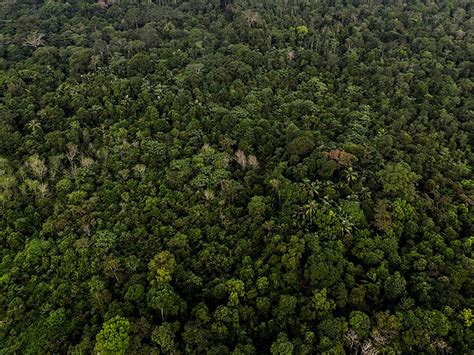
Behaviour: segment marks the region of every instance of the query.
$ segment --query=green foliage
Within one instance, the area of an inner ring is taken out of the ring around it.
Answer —
[[[152,342],[157,343],[163,351],[167,353],[171,353],[175,351],[176,347],[175,338],[175,325],[166,322],[161,325],[153,330],[151,338]]]
[[[377,173],[377,175],[383,185],[384,192],[391,195],[410,201],[414,200],[416,192],[415,184],[421,177],[412,171],[407,163],[388,163],[385,168]]]
[[[271,1],[258,4],[244,0],[201,1],[167,0],[135,1],[92,0],[82,1],[24,1],[2,1],[0,16],[0,340],[1,353],[247,354],[438,353],[469,354],[474,347],[473,324],[474,276],[473,84],[472,5],[467,1],[362,2],[358,1]]]
[[[313,303],[316,310],[320,316],[324,316],[330,313],[335,307],[335,305],[333,301],[327,299],[327,288],[326,290],[325,288],[320,291],[315,291],[313,297]]]
[[[148,291],[147,298],[148,305],[151,309],[159,311],[163,320],[165,317],[165,315],[169,315],[174,316],[178,314],[179,310],[183,308],[184,306],[183,302],[176,293],[171,286],[168,285],[160,289],[153,288]]]
[[[299,38],[303,38],[308,35],[309,31],[307,27],[308,26],[302,25],[296,27],[296,33]]]
[[[388,298],[393,298],[395,299],[400,297],[404,295],[406,291],[406,283],[405,279],[401,276],[399,272],[397,272],[393,275],[388,277],[385,282],[384,285],[385,291]]]
[[[371,328],[371,324],[370,319],[368,315],[360,311],[352,311],[350,314],[349,320],[349,324],[350,326],[356,333],[361,339],[365,338],[369,335]]]
[[[101,331],[97,334],[96,338],[96,342],[94,350],[98,353],[111,354],[109,353],[118,354],[126,354],[129,344],[129,330],[130,324],[128,320],[120,316],[117,316],[109,320],[104,323]]]
[[[167,251],[163,251],[156,254],[152,260],[148,263],[148,268],[152,276],[152,280],[158,285],[162,285],[167,283],[171,281],[175,266],[176,263],[173,254]]]
[[[463,309],[461,315],[465,323],[465,325],[468,329],[469,328],[474,324],[474,317],[471,309]]]
[[[294,345],[288,340],[288,336],[284,333],[280,333],[275,341],[271,346],[270,350],[273,355],[290,355],[294,353]]]
[[[124,297],[125,299],[129,301],[138,302],[144,298],[145,290],[144,286],[139,284],[134,284],[129,287]]]

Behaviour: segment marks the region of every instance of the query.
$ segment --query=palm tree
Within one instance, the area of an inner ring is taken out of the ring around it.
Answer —
[[[339,206],[338,208],[338,212],[339,218],[341,225],[341,232],[342,236],[351,234],[354,228],[355,224],[351,216],[346,213],[345,214]]]
[[[351,167],[348,167],[345,173],[347,182],[350,184],[351,184],[356,181],[358,177],[358,173]]]
[[[44,35],[44,34],[33,32],[24,40],[24,45],[30,46],[36,49],[37,48],[42,45],[43,45],[44,41],[43,39]]]
[[[41,124],[38,120],[34,119],[33,119],[26,124],[26,128],[33,132],[34,133],[41,130]]]
[[[318,205],[315,200],[311,200],[303,206],[305,219],[306,218],[309,218],[309,222],[311,226],[313,222],[313,218],[318,209]]]
[[[310,180],[306,179],[303,180],[305,190],[311,198],[314,198],[315,196],[319,196],[320,184],[317,182],[311,182]]]

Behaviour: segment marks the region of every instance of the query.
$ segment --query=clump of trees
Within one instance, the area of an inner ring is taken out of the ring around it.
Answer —
[[[208,353],[212,354],[409,353],[467,353],[474,348],[474,270],[473,266],[474,220],[472,60],[473,56],[472,5],[467,1],[390,3],[271,1],[107,1],[83,0],[72,2],[30,0],[3,2],[0,9],[0,77],[0,348],[6,353]]]

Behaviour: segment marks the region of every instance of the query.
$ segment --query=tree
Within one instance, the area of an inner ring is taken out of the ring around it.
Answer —
[[[248,205],[249,215],[253,217],[256,222],[263,221],[267,208],[264,197],[262,196],[256,196],[252,197]]]
[[[299,38],[303,38],[308,35],[309,31],[307,27],[308,26],[302,25],[296,27],[296,31],[297,35]]]
[[[366,314],[360,311],[352,311],[350,314],[349,323],[350,327],[355,331],[358,337],[358,339],[362,339],[366,338],[369,334],[371,329],[371,325],[369,316]]]
[[[129,335],[128,335],[130,324],[128,320],[120,316],[116,316],[104,323],[101,331],[97,334],[96,338],[95,351],[100,354],[106,354],[110,353],[119,354],[126,354],[129,344]]]
[[[163,324],[153,330],[151,338],[153,342],[159,345],[163,351],[169,353],[173,353],[176,351],[175,334],[177,326],[179,327],[179,323],[173,324],[166,322],[164,322]]]
[[[384,284],[385,291],[388,298],[393,299],[395,299],[401,297],[406,291],[406,282],[399,272],[397,272],[393,275],[389,276],[386,280]]]
[[[24,41],[24,44],[31,47],[35,48],[35,49],[44,44],[44,40],[43,39],[45,35],[41,33],[33,32],[35,33],[31,33]]]
[[[297,298],[293,296],[289,295],[281,295],[280,298],[279,303],[277,308],[275,308],[274,313],[277,318],[281,322],[288,322],[290,318],[291,317],[295,314],[297,302]]]
[[[149,262],[148,267],[152,278],[152,282],[159,286],[169,283],[171,281],[173,272],[174,272],[176,262],[173,254],[168,251],[163,251],[156,254],[153,259]]]
[[[166,319],[165,315],[176,316],[179,311],[185,307],[185,303],[174,290],[170,285],[166,285],[161,288],[153,288],[148,291],[147,296],[147,302],[149,307],[160,312],[161,318],[163,321]]]
[[[355,157],[354,156],[354,155],[343,150],[335,149],[329,151],[324,153],[325,156],[332,161],[333,161],[336,166],[336,167],[351,168],[352,162]]]
[[[248,27],[252,27],[258,22],[259,18],[259,14],[256,12],[249,10],[247,10],[243,12],[243,16],[244,18],[247,23]]]
[[[386,165],[384,169],[378,172],[377,175],[383,186],[383,190],[387,195],[392,196],[399,197],[408,201],[413,201],[416,194],[416,183],[421,177],[412,171],[407,163],[401,162],[403,163],[390,163]]]
[[[294,345],[288,340],[288,338],[287,334],[282,332],[278,335],[277,339],[273,342],[270,349],[272,354],[277,355],[289,355],[293,354]]]
[[[40,159],[38,155],[33,155],[35,156],[30,156],[27,161],[28,166],[36,177],[40,179],[41,179],[45,176],[47,172],[47,168],[44,162]]]
[[[318,210],[318,206],[319,207],[316,201],[312,200],[311,200],[303,206],[304,210],[304,218],[309,220],[309,223],[310,227],[313,223],[313,220]]]

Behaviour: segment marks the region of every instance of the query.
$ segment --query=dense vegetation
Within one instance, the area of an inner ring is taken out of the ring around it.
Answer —
[[[472,1],[395,1],[219,0],[123,1],[3,1],[0,8],[0,347],[2,353],[207,353],[211,354],[408,353],[466,353],[474,348],[474,185],[473,170],[474,111],[473,88],[474,28]]]

